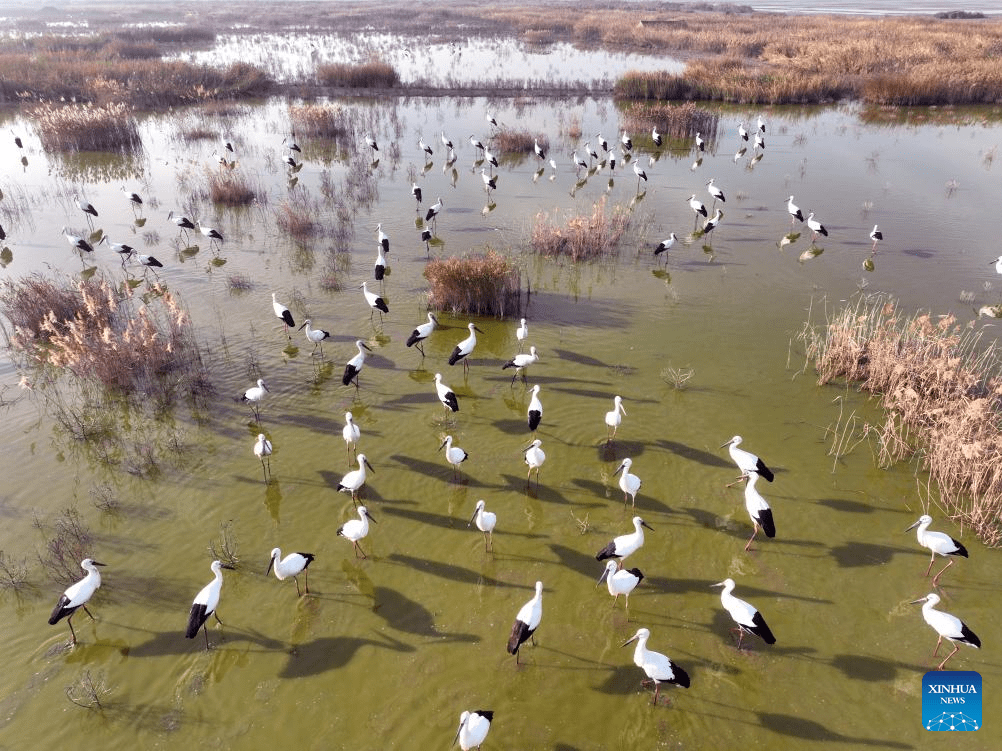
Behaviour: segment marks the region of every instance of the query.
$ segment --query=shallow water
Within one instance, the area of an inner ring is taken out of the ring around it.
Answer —
[[[190,306],[219,392],[208,410],[145,426],[123,412],[127,457],[115,467],[61,433],[31,393],[4,412],[4,552],[32,560],[31,588],[0,594],[6,624],[3,738],[11,747],[91,742],[111,749],[213,742],[228,748],[445,748],[464,708],[497,712],[486,748],[604,749],[625,746],[800,749],[833,740],[849,747],[925,748],[936,739],[920,728],[920,687],[935,641],[913,600],[929,591],[924,553],[905,529],[924,511],[911,466],[877,469],[867,443],[837,462],[828,453],[839,403],[874,422],[880,416],[855,392],[815,386],[796,337],[810,309],[838,303],[862,286],[899,295],[904,310],[926,307],[973,321],[978,306],[996,303],[997,166],[986,158],[1002,133],[991,110],[965,125],[867,125],[856,108],[767,111],[766,151],[760,161],[734,160],[737,121],[754,122],[757,111],[724,110],[718,139],[696,169],[685,144],[660,156],[641,195],[631,168],[599,171],[578,187],[567,154],[577,143],[562,134],[576,117],[585,135],[617,136],[619,115],[611,100],[506,104],[409,98],[382,105],[349,102],[383,147],[396,140],[400,157],[384,156],[376,168],[378,199],[359,213],[341,292],[320,289],[324,242],[305,252],[274,229],[273,211],[289,187],[279,142],[289,129],[281,102],[242,107],[230,121],[208,116],[221,141],[186,142],[177,135],[199,112],[147,117],[141,124],[145,151],[135,159],[49,159],[24,120],[5,122],[26,139],[27,167],[5,141],[0,213],[13,257],[0,272],[7,279],[51,266],[73,274],[83,268],[57,231],[64,224],[84,229],[71,195],[81,187],[112,240],[131,237],[165,261],[161,276]],[[424,250],[417,236],[407,168],[420,172],[419,134],[437,150],[424,177],[425,206],[443,197],[436,252],[449,256],[488,245],[517,254],[532,291],[525,313],[542,361],[528,372],[545,406],[539,437],[548,456],[539,481],[527,489],[521,451],[528,443],[526,390],[499,366],[516,351],[515,322],[485,319],[469,377],[445,362],[469,320],[444,315],[422,358],[402,343],[425,312]],[[74,618],[81,645],[65,651],[66,627],[44,624],[59,591],[33,561],[43,537],[32,524],[73,503],[98,537],[93,556],[108,564],[91,612]],[[944,575],[944,609],[963,618],[985,641],[982,652],[964,648],[948,667],[982,672],[986,719],[999,715],[991,599],[998,591],[998,554],[938,517],[935,527],[962,539],[972,553]],[[604,194],[611,205],[632,206],[633,231],[616,259],[580,265],[519,255],[536,211],[588,210]],[[225,137],[234,140],[239,167],[265,184],[269,201],[239,212],[196,202],[201,218],[226,236],[221,251],[184,252],[166,212],[179,207]],[[628,563],[646,574],[627,615],[595,582],[602,571],[594,553],[631,525],[612,472],[626,455],[643,482],[636,509],[655,530]],[[560,166],[534,179],[535,158],[504,160],[490,211],[466,135],[488,136],[487,109],[502,123],[546,132]],[[333,491],[347,467],[339,431],[348,408],[362,430],[361,449],[376,468],[362,494],[376,519],[359,561],[335,529],[353,514],[351,499]],[[741,551],[751,530],[723,442],[736,433],[776,471],[776,482],[759,486],[776,513],[778,536]],[[207,546],[230,520],[242,569],[227,573],[210,653],[182,636],[190,600],[209,579]],[[641,625],[652,630],[650,648],[668,654],[692,675],[691,689],[664,689],[672,705],[653,707],[625,642]],[[728,576],[769,621],[778,643],[737,653],[714,583]],[[371,276],[377,221],[390,234],[389,316],[372,324],[357,285]],[[543,621],[519,668],[503,650],[513,619],[538,579],[544,582]],[[335,333],[321,363],[298,333],[290,345],[271,314],[272,290],[302,317]],[[308,598],[262,573],[275,546],[315,553]],[[789,194],[828,225],[823,254],[801,263],[809,235],[783,247]],[[705,199],[710,176],[725,190],[724,218],[706,249],[691,237],[690,193]],[[306,160],[298,182],[317,194],[324,165],[339,179],[351,168],[341,152],[301,139]],[[63,693],[87,669],[112,687],[102,713],[74,707]],[[493,556],[467,522],[479,497],[499,516]],[[373,347],[357,393],[339,379],[356,337]],[[258,424],[235,396],[259,374],[271,387]],[[260,429],[274,440],[273,483],[265,485],[250,447]],[[129,473],[147,446],[175,439],[184,449],[163,452],[151,477]],[[458,392],[462,410],[446,418],[433,393],[435,371]],[[447,433],[471,455],[457,477],[436,450]],[[628,414],[611,447],[601,418],[621,394]],[[141,228],[118,190],[123,182],[148,197]],[[437,134],[443,129],[456,141],[459,159],[444,170]],[[118,260],[103,246],[86,263],[119,278]],[[687,388],[675,391],[661,376],[665,367],[692,368]],[[673,230],[684,240],[660,263],[651,248]],[[965,748],[994,748],[992,726],[964,740]],[[111,493],[121,506],[110,514],[94,507],[94,493]],[[6,361],[0,375],[13,399],[19,375]],[[873,223],[886,235],[866,272]],[[14,199],[27,208],[13,223],[1,212]],[[251,291],[231,292],[231,275],[247,276]],[[650,143],[633,134],[646,167]]]

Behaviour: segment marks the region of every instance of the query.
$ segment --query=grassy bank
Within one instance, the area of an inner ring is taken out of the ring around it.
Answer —
[[[913,458],[925,472],[945,514],[973,528],[986,545],[1002,545],[1002,360],[994,346],[983,346],[980,335],[972,326],[959,324],[953,316],[934,317],[927,313],[908,316],[885,298],[861,298],[831,315],[822,327],[807,326],[804,336],[808,356],[817,370],[819,385],[842,380],[877,396],[886,416],[882,425],[864,425],[859,438],[876,437],[877,455],[882,466]]]

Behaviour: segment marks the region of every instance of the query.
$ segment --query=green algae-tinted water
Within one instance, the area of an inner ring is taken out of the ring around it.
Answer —
[[[4,222],[13,258],[0,273],[10,279],[51,265],[72,275],[82,269],[56,228],[84,224],[69,199],[82,188],[111,238],[132,237],[166,263],[160,276],[190,307],[218,393],[193,417],[185,407],[159,423],[122,411],[123,456],[112,467],[57,428],[36,389],[4,412],[3,551],[30,561],[30,587],[0,594],[6,629],[0,743],[9,747],[157,747],[446,748],[465,708],[496,712],[485,747],[550,749],[675,748],[922,748],[950,742],[921,729],[921,675],[933,665],[934,634],[911,601],[927,593],[926,556],[906,528],[925,510],[913,466],[878,469],[867,442],[840,460],[828,455],[839,410],[876,422],[881,416],[855,391],[815,385],[797,337],[810,308],[837,305],[862,286],[899,295],[906,310],[923,307],[973,320],[973,309],[996,301],[991,190],[998,176],[984,154],[1002,133],[997,125],[864,126],[856,109],[768,113],[767,149],[761,161],[735,160],[737,120],[754,121],[755,112],[722,112],[719,142],[694,170],[692,154],[655,161],[637,144],[650,179],[638,201],[633,170],[601,171],[576,188],[563,124],[576,115],[585,134],[620,130],[609,100],[489,106],[500,122],[549,133],[560,168],[534,179],[534,158],[504,162],[489,212],[467,134],[485,137],[485,101],[397,101],[361,112],[377,140],[400,144],[376,169],[377,199],[354,216],[355,235],[339,292],[319,286],[326,240],[305,252],[281,235],[272,218],[290,183],[280,163],[286,108],[276,101],[247,108],[218,127],[236,140],[238,166],[263,184],[268,199],[239,213],[196,201],[202,221],[224,231],[222,250],[181,253],[166,212],[186,205],[185,176],[215,168],[212,142],[185,142],[175,134],[199,112],[146,118],[142,156],[113,163],[49,158],[23,121],[29,165],[4,175],[0,189],[28,207],[17,222]],[[527,391],[499,366],[516,352],[515,321],[484,319],[468,377],[445,361],[469,320],[444,314],[422,357],[403,343],[425,314],[424,249],[417,237],[407,168],[421,172],[418,135],[432,143],[443,128],[460,146],[456,164],[443,170],[441,154],[420,180],[428,203],[443,197],[437,252],[448,256],[489,245],[517,256],[531,290],[524,312],[542,361],[528,370],[545,408],[539,436],[547,455],[538,486],[525,484]],[[998,556],[932,508],[937,527],[963,540],[972,554],[943,576],[943,608],[963,618],[983,639],[984,650],[963,649],[948,666],[983,674],[986,728],[962,739],[964,748],[995,748],[999,671],[993,659]],[[34,518],[49,522],[74,505],[97,538],[91,555],[108,564],[91,612],[73,618],[81,644],[65,649],[69,629],[44,622],[59,593],[35,560],[44,543]],[[632,206],[633,230],[617,258],[579,265],[521,255],[535,213],[586,210],[604,194],[611,205]],[[742,552],[751,529],[724,442],[736,433],[776,471],[775,483],[758,485],[775,510],[777,537]],[[375,469],[361,495],[376,519],[359,561],[335,530],[354,514],[351,498],[334,490],[348,466],[340,433],[348,409],[362,430],[361,448]],[[241,567],[226,573],[212,651],[182,635],[192,597],[210,579],[208,546],[226,522],[235,538]],[[603,568],[593,557],[613,536],[628,532],[635,512],[655,529],[628,563],[646,574],[626,614],[596,582]],[[671,655],[693,678],[689,690],[666,687],[656,708],[624,643],[641,626],[651,629],[650,648]],[[714,583],[727,577],[766,616],[778,643],[737,652]],[[392,236],[385,321],[372,323],[357,285],[371,276],[377,221]],[[504,648],[514,617],[538,579],[544,583],[542,625],[518,668]],[[703,197],[710,176],[725,190],[724,219],[707,249],[691,238],[690,193]],[[263,573],[274,546],[315,553],[308,598]],[[289,343],[271,312],[270,292],[333,334],[321,363],[300,333]],[[790,193],[830,229],[821,254],[800,263],[810,236],[780,246],[791,225],[784,206]],[[101,712],[70,705],[64,691],[87,672],[110,687]],[[635,510],[625,508],[613,472],[627,455],[643,482]],[[373,348],[357,392],[339,381],[357,337]],[[499,515],[492,556],[468,521],[480,498]],[[247,406],[233,400],[261,374],[271,389],[257,426]],[[250,448],[261,430],[275,442],[268,485]],[[437,449],[447,433],[470,454],[457,477]],[[611,446],[602,419],[619,393],[628,414]],[[458,393],[461,410],[447,416],[434,395],[435,372]],[[149,197],[141,228],[118,190],[123,182]],[[118,279],[118,259],[103,245],[85,264]],[[659,266],[649,251],[672,230],[683,239]],[[307,158],[298,182],[317,195],[322,165]],[[685,389],[672,389],[665,368],[692,369]],[[874,222],[887,238],[865,272]],[[153,472],[141,459],[151,444],[164,445]],[[2,374],[12,400],[19,374],[7,363]],[[252,289],[230,292],[231,275],[245,275]],[[111,495],[118,508],[101,512],[93,500]],[[335,159],[329,165],[338,180],[351,168]]]

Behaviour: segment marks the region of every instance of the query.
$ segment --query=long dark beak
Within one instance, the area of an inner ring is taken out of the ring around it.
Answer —
[[[604,581],[607,577],[609,572],[609,568],[605,568],[602,574],[599,578],[596,584],[596,586]]]
[[[624,647],[635,641],[637,638],[636,634],[635,636],[631,638],[622,644],[621,647]]]
[[[270,389],[268,389],[267,385],[262,382],[262,388],[266,389],[264,390],[270,393]]]
[[[106,564],[93,560],[90,562],[94,565],[103,567],[107,565]]]
[[[365,514],[368,520],[374,523],[378,523],[376,519],[375,518],[371,516],[371,512],[369,512],[367,508],[366,510],[366,514]]]
[[[723,448],[728,446],[733,442],[729,440],[720,446],[719,448]]]
[[[307,325],[305,322],[296,330],[302,330]]]
[[[221,568],[229,570],[236,570],[236,567],[232,565],[228,564],[222,563]]]
[[[440,451],[441,450],[446,446],[447,442],[448,441],[443,441],[438,450]]]
[[[614,473],[613,477],[614,476],[624,469],[625,465],[626,464],[621,464]]]
[[[641,526],[645,527],[649,530],[654,531],[653,527],[652,527],[644,521],[642,519],[641,524]]]
[[[369,347],[364,343],[362,343],[361,346],[365,349],[371,352],[372,351],[370,347]]]
[[[473,326],[474,330],[480,333],[485,333],[475,325]]]
[[[367,459],[368,458],[364,459],[364,463],[369,470],[374,473],[375,471],[371,464],[370,464]]]
[[[921,522],[921,520],[919,520],[914,523],[905,530],[903,532],[907,532],[913,529],[918,526]]]
[[[266,577],[270,573],[273,567],[275,559],[273,556],[272,558],[269,562],[267,569],[265,573]]]
[[[909,602],[908,604],[914,604],[923,603],[927,601],[927,597],[924,597],[917,600]]]
[[[480,509],[478,508],[474,513],[470,519],[467,526],[470,527],[475,519]]]

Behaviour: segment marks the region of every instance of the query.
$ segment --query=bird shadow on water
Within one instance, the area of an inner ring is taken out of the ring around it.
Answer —
[[[477,642],[481,640],[477,635],[444,632],[437,628],[432,613],[415,601],[407,597],[398,591],[387,587],[376,587],[374,591],[375,604],[372,610],[379,616],[384,619],[391,628],[420,636],[435,637],[436,643],[453,642]]]
[[[832,741],[854,745],[875,746],[903,749],[914,748],[909,744],[885,739],[867,738],[843,735],[830,729],[816,721],[792,715],[768,712],[755,712],[762,727],[778,734],[801,739],[815,741]]]
[[[140,657],[157,657],[171,655],[182,655],[200,651],[205,652],[203,637],[199,633],[193,640],[186,639],[180,631],[173,631],[156,633],[151,639],[128,649],[129,656]],[[212,649],[224,649],[240,642],[246,642],[256,646],[263,652],[273,652],[285,649],[287,645],[282,642],[252,631],[226,626],[221,627],[217,625],[210,629],[209,640]]]
[[[393,454],[388,458],[406,467],[409,471],[419,473],[430,478],[443,477],[446,481],[458,482],[464,486],[486,488],[493,487],[472,478],[468,473],[462,471],[457,475],[444,461],[444,457],[442,463],[434,463],[399,454]]]
[[[848,542],[840,545],[830,548],[829,553],[839,566],[845,568],[881,565],[889,563],[896,553],[916,553],[915,549],[862,542]]]
[[[837,654],[831,659],[830,664],[843,673],[846,678],[867,681],[894,681],[897,677],[899,670],[917,673],[924,673],[927,669],[920,665],[908,664],[864,655],[844,654]]]
[[[398,553],[393,553],[386,560],[395,564],[405,566],[416,571],[430,574],[441,578],[466,584],[494,587],[509,587],[526,590],[533,590],[532,586],[507,583],[479,573],[474,570],[451,564],[414,557]]]
[[[737,470],[731,462],[715,454],[674,441],[661,439],[656,442],[658,446],[682,458],[702,464],[706,466],[725,468],[729,468],[737,472]]]
[[[362,647],[371,646],[398,652],[413,652],[416,648],[384,634],[378,634],[379,640],[349,636],[321,637],[305,644],[296,646],[290,653],[290,658],[279,674],[279,678],[297,678],[317,675],[330,670],[341,668],[348,664]]]

